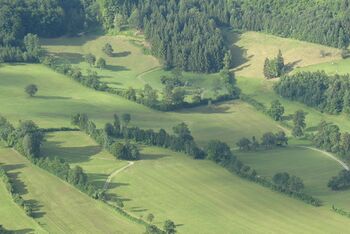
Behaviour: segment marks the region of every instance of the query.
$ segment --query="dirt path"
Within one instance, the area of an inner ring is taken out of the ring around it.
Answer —
[[[134,166],[134,162],[129,161],[128,163],[129,164],[117,170],[110,175],[107,179],[104,185],[103,189],[106,190],[107,190],[110,183],[114,176],[115,176],[119,173],[132,166],[133,164]]]
[[[137,75],[136,79],[140,81],[142,82],[140,83],[147,84],[147,82],[143,79],[143,75],[144,76],[155,71],[162,69],[162,67],[155,67],[151,69],[141,73]]]
[[[330,153],[316,148],[304,146],[299,146],[302,148],[304,148],[319,152],[331,158],[339,163],[344,169],[349,171],[350,169],[348,165]]]

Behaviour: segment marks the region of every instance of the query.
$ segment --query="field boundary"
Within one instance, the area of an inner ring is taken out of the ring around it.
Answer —
[[[109,185],[111,181],[116,175],[130,167],[134,165],[136,163],[134,162],[129,161],[127,165],[117,170],[110,175],[107,179],[104,185],[103,189],[106,190],[107,190]]]
[[[350,169],[348,165],[344,162],[342,161],[332,154],[323,150],[318,149],[313,147],[305,146],[299,146],[299,148],[303,148],[308,149],[319,152],[327,156],[335,161],[337,161],[345,170],[349,171]]]

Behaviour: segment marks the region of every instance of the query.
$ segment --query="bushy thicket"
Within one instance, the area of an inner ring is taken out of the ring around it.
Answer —
[[[282,77],[275,87],[275,91],[281,96],[294,101],[298,101],[315,108],[328,113],[337,114],[343,112],[350,113],[350,79],[349,75],[339,76],[340,75],[330,76],[323,72],[302,72],[295,74]]]
[[[1,167],[0,168],[0,177],[3,182],[4,183],[7,190],[10,194],[14,202],[20,206],[25,212],[28,216],[33,217],[33,210],[31,204],[26,201],[22,198],[22,196],[14,189],[16,188],[13,182],[7,174],[5,170]],[[0,231],[1,233],[1,229]]]
[[[342,170],[337,176],[332,177],[327,186],[333,190],[344,190],[350,188],[350,171],[346,170]]]

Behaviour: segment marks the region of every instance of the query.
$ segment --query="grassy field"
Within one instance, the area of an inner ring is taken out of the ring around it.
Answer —
[[[350,59],[344,59],[342,60],[338,60],[330,62],[313,65],[297,69],[296,68],[296,72],[299,71],[324,71],[328,74],[332,75],[339,74],[345,75],[350,73]]]
[[[262,114],[257,112],[248,104],[238,101],[215,105],[210,107],[206,106],[175,112],[158,112],[126,100],[117,96],[96,91],[86,88],[66,77],[56,73],[41,65],[16,65],[4,65],[0,67],[0,97],[1,113],[14,123],[20,120],[32,119],[41,127],[53,127],[70,126],[70,115],[80,112],[86,113],[101,126],[112,119],[114,113],[121,114],[127,112],[133,116],[131,124],[146,128],[164,128],[170,131],[174,125],[184,121],[188,124],[199,143],[203,144],[213,139],[220,139],[226,141],[232,145],[242,136],[260,135],[267,131],[278,131],[277,124]],[[40,90],[35,98],[27,98],[23,88],[30,83],[37,84]]]
[[[66,38],[50,39],[42,40],[43,47],[51,54],[65,60],[69,61],[72,65],[79,66],[83,71],[84,74],[87,69],[95,70],[101,77],[101,81],[105,82],[111,87],[126,88],[130,87],[141,88],[145,85],[137,78],[144,73],[160,66],[158,60],[154,57],[143,53],[141,46],[144,42],[143,38],[126,36],[108,36],[88,35],[86,36]],[[104,58],[107,63],[107,67],[101,70],[97,68],[90,67],[84,60],[84,55],[89,53],[91,53],[98,58]],[[114,50],[114,55],[111,57],[108,56],[101,50],[106,43],[110,43]]]
[[[4,167],[8,172],[16,181],[17,189],[21,190],[21,193],[24,199],[31,202],[34,207],[34,215],[36,219],[42,226],[46,230],[50,233],[140,233],[144,230],[142,226],[131,222],[118,214],[106,205],[89,197],[63,181],[45,171],[34,166],[22,156],[9,149],[0,148],[0,163],[6,164]]]
[[[305,188],[305,192],[313,195],[321,199],[328,206],[334,205],[337,207],[341,207],[347,210],[350,210],[350,191],[346,191],[334,192],[327,187],[328,180],[344,168],[336,161],[321,153],[309,149],[301,148],[297,146],[291,146],[286,148],[266,151],[244,153],[240,152],[237,152],[239,159],[256,169],[260,174],[272,178],[275,173],[282,172],[287,172],[293,175],[296,175],[304,180]]]
[[[16,233],[46,233],[35,221],[27,216],[26,215],[23,209],[21,209],[18,205],[14,203],[11,197],[2,182],[0,182],[0,202],[1,206],[0,213],[0,224],[8,230],[16,231]]]
[[[328,207],[316,208],[261,187],[232,175],[220,167],[208,161],[196,161],[180,154],[161,149],[148,147],[142,150],[142,161],[135,162],[135,164],[114,177],[114,181],[120,185],[113,190],[125,199],[125,205],[128,210],[139,216],[145,216],[149,213],[154,213],[156,225],[169,217],[178,224],[178,232],[185,233],[323,233],[331,233],[335,230],[340,233],[346,232],[350,220],[330,211]]]
[[[328,207],[314,208],[303,203],[243,180],[227,172],[220,167],[209,161],[199,161],[193,160],[182,154],[155,147],[140,146],[142,156],[142,160],[114,176],[109,187],[108,193],[116,195],[123,199],[126,210],[132,213],[136,216],[145,218],[150,212],[155,215],[155,224],[161,226],[164,221],[169,218],[175,221],[180,233],[229,233],[234,232],[245,233],[258,232],[262,233],[271,232],[296,233],[315,232],[318,228],[326,233],[335,228],[340,231],[349,220],[330,211]],[[86,149],[79,149],[75,156],[73,149],[77,149],[88,144],[94,145],[80,133],[76,133],[71,138],[69,132],[51,134],[44,147],[45,155],[50,152],[54,155],[65,159],[76,165],[82,165],[93,180],[94,174],[99,171],[104,172],[105,168],[118,167],[118,162],[96,162],[98,154],[104,158],[109,156],[96,152],[92,153],[80,154]],[[336,172],[339,168],[337,164],[327,168],[324,164],[320,169],[330,169],[329,174]],[[322,227],[318,226],[321,220],[327,220]]]
[[[48,134],[42,150],[43,155],[53,158],[58,157],[65,160],[67,162],[73,167],[77,165],[81,166],[88,174],[90,181],[100,188],[102,188],[109,175],[123,166],[127,165],[127,161],[121,161],[117,160],[110,154],[104,150],[98,145],[87,135],[81,132],[57,132]]]
[[[227,44],[231,44],[234,56],[235,73],[239,76],[250,77],[263,77],[263,70],[264,62],[267,57],[270,58],[276,57],[278,50],[281,50],[285,60],[285,64],[291,68],[302,67],[336,60],[340,58],[340,50],[316,44],[290,39],[284,38],[257,32],[247,32],[239,34],[226,30],[226,38]],[[321,55],[322,50],[328,55],[323,58]]]

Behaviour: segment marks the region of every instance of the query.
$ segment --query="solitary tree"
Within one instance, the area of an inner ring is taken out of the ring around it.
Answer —
[[[103,48],[102,51],[107,55],[111,57],[113,56],[113,53],[114,51],[111,44],[110,43],[106,43]]]
[[[151,212],[149,215],[148,213],[147,220],[148,222],[152,223],[154,219],[154,216]]]
[[[95,63],[96,61],[96,57],[92,54],[90,53],[84,56],[85,61],[90,65],[91,68]]]
[[[96,66],[101,69],[105,68],[106,66],[106,60],[102,58],[99,58],[96,63]]]
[[[299,110],[294,113],[293,121],[294,125],[293,130],[292,132],[293,136],[298,137],[302,136],[304,133],[304,129],[306,126],[305,119],[305,115],[306,115],[304,111],[300,110]]]
[[[176,232],[176,226],[174,222],[170,220],[166,220],[164,224],[164,227],[163,228],[166,234],[175,234]]]
[[[25,92],[31,97],[32,97],[37,93],[38,89],[36,85],[35,84],[31,84],[25,87]]]
[[[276,100],[271,103],[271,106],[268,112],[271,117],[276,121],[278,121],[282,120],[282,119],[284,112],[284,108],[281,103],[277,100]]]

